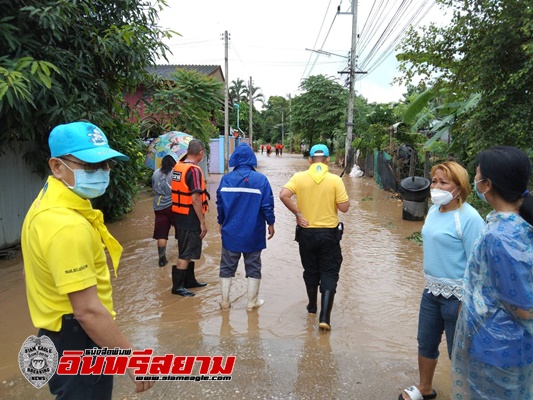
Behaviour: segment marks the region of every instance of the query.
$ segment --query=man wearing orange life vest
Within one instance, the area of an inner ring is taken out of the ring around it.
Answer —
[[[172,208],[175,218],[175,236],[178,242],[178,249],[179,253],[177,265],[172,266],[172,294],[184,296],[194,296],[194,293],[186,289],[205,286],[206,284],[197,281],[194,274],[194,261],[201,257],[202,241],[207,232],[205,217],[208,207],[208,195],[206,185],[201,168],[196,165],[203,159],[205,148],[204,144],[199,140],[194,139],[189,142],[187,154],[184,160],[176,163],[172,175]]]

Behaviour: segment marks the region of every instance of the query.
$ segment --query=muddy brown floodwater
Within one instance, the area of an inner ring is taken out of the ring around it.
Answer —
[[[378,187],[372,179],[343,177],[351,202],[349,213],[340,215],[346,226],[342,246],[344,259],[331,319],[332,332],[318,332],[318,316],[306,313],[307,300],[297,245],[293,240],[295,219],[279,200],[279,191],[293,173],[308,168],[308,162],[299,155],[265,156],[258,154],[258,170],[267,175],[275,194],[276,232],[262,256],[263,266],[260,296],[266,303],[258,310],[246,312],[246,281],[241,263],[231,289],[232,308],[224,313],[219,310],[218,266],[221,252],[214,197],[221,175],[210,175],[207,188],[213,196],[207,222],[209,231],[204,242],[202,258],[196,264],[197,278],[208,283],[206,288],[194,289],[196,297],[187,298],[171,295],[171,266],[158,268],[156,244],[151,238],[153,227],[152,197],[150,192],[141,193],[134,210],[121,221],[109,225],[109,229],[125,248],[118,277],[113,279],[114,301],[118,325],[137,348],[153,348],[155,354],[237,356],[231,382],[159,382],[147,393],[135,394],[130,379],[121,375],[115,378],[114,399],[372,399],[397,399],[402,389],[418,382],[416,337],[418,308],[423,286],[422,247],[406,238],[421,230],[422,222],[402,221],[402,203]],[[50,399],[48,388],[34,389],[21,374],[18,365],[18,353],[25,339],[36,332],[30,321],[22,275],[22,260],[19,254],[14,260],[0,260],[0,353],[0,397],[8,399]],[[449,398],[449,362],[442,347],[441,356],[433,385],[441,399]],[[168,244],[168,254],[176,258],[177,246],[173,238]],[[331,172],[341,173],[331,165]]]

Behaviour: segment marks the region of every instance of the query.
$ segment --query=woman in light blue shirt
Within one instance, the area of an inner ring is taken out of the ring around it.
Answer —
[[[461,302],[463,277],[468,258],[472,251],[475,242],[484,227],[483,219],[475,209],[465,202],[471,190],[467,171],[459,163],[448,161],[432,167],[431,197],[433,205],[429,210],[422,230],[423,246],[423,265],[426,282],[420,306],[418,328],[418,350],[419,384],[406,389],[398,398],[415,400],[434,399],[437,395],[432,386],[433,378],[439,355],[439,347],[444,331],[446,335],[448,356],[451,357],[455,328]]]

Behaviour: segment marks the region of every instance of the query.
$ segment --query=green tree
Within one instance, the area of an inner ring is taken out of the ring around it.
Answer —
[[[464,111],[461,115],[454,113],[456,150],[464,152],[469,160],[482,149],[498,144],[515,145],[524,148],[530,148],[533,137],[533,97],[531,93],[533,80],[533,8],[518,0],[474,0],[466,2],[458,0],[439,0],[441,6],[449,8],[454,12],[449,26],[439,27],[433,24],[418,32],[412,29],[402,44],[402,53],[399,57],[401,71],[405,74],[399,81],[411,82],[415,75],[420,75],[425,82],[435,81],[435,93],[442,93],[440,88],[447,88],[445,102],[451,104]],[[473,106],[472,101],[478,95],[477,105]],[[472,106],[466,111],[464,105]]]
[[[263,111],[267,131],[266,142],[272,142],[270,143],[280,142],[281,144],[282,130],[283,128],[287,134],[288,130],[288,122],[290,117],[289,112],[289,104],[288,100],[280,96],[271,96],[265,105],[265,109]]]
[[[388,127],[396,122],[394,117],[393,108],[391,105],[385,104],[379,104],[375,103],[370,105],[370,110],[366,117],[368,124],[377,124],[382,125]]]
[[[248,86],[245,87],[244,92],[245,95],[248,102],[249,102],[251,96],[253,106],[254,104],[255,106],[255,102],[259,102],[264,105],[265,99],[260,87],[256,87],[252,85],[251,88]]]
[[[369,116],[372,115],[372,110],[376,103],[369,104],[365,98],[360,96],[355,96],[354,101],[354,119],[353,138],[355,139],[368,129],[369,123]]]
[[[232,81],[229,87],[229,92],[231,99],[234,103],[239,103],[247,100],[247,92],[246,85],[245,81],[239,78],[236,78],[238,79]]]
[[[372,151],[376,149],[378,150],[382,150],[389,145],[390,131],[390,127],[396,122],[394,117],[393,108],[390,104],[381,104],[373,103],[368,105],[364,123],[361,123],[360,132],[360,147]]]
[[[253,127],[253,137],[254,143],[262,142],[265,135],[265,126],[263,114],[254,107],[252,111]],[[240,108],[239,113],[239,126],[242,131],[249,135],[250,130],[249,111],[249,103],[245,101],[238,103]],[[236,107],[234,107],[231,113],[229,118],[231,127],[236,128],[237,126],[237,114]]]
[[[212,122],[214,110],[218,109],[223,101],[223,85],[214,78],[192,70],[178,69],[171,75],[171,81],[161,81],[159,88],[152,93],[151,99],[146,108],[147,113],[154,115],[166,131],[176,130],[190,133],[196,138],[204,142],[208,146],[209,140],[217,131]]]
[[[85,118],[101,127],[118,150],[130,156],[133,163],[142,163],[138,148],[136,139],[137,129],[127,122],[129,115],[126,107],[117,105],[124,92],[134,89],[146,76],[145,68],[169,50],[163,41],[173,33],[161,29],[158,24],[158,12],[166,6],[165,0],[156,0],[148,4],[142,0],[115,2],[99,0],[60,1],[44,0],[29,0],[23,2],[0,0],[0,128],[0,151],[18,147],[17,143],[27,141],[34,142],[36,150],[23,156],[43,175],[47,173],[48,139],[49,132],[56,125]],[[124,199],[132,199],[135,189],[130,187],[132,176],[121,175],[113,171],[109,197],[125,194]],[[121,205],[114,203],[108,207],[130,209],[133,203]],[[126,135],[115,141],[115,135]]]
[[[109,143],[112,148],[119,149],[130,157],[130,162],[120,162],[111,170],[110,181],[110,186],[104,195],[93,200],[93,207],[100,209],[104,213],[106,220],[111,221],[118,220],[125,214],[133,210],[136,194],[138,193],[139,183],[144,183],[150,180],[152,171],[146,168],[144,165],[146,154],[146,147],[143,142],[139,139],[139,125],[131,122],[127,122],[117,116],[125,117],[121,101],[121,95],[117,95],[113,116],[109,115],[101,120],[102,126],[106,126],[107,132],[112,132],[112,135],[108,135]]]
[[[301,137],[310,145],[320,142],[326,142],[331,146],[346,130],[345,124],[348,104],[348,90],[333,80],[323,75],[316,75],[305,79],[300,86],[304,93],[293,99],[292,104],[292,126],[295,131],[301,134]]]
[[[257,101],[264,103],[265,100],[260,87],[256,87],[252,85],[251,90],[248,84],[243,79],[237,78],[236,80],[232,81],[229,87],[229,93],[233,103],[238,103],[249,102],[250,96],[250,92],[252,96],[252,101],[253,105]]]

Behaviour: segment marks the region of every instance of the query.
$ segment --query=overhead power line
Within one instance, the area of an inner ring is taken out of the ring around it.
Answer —
[[[417,26],[435,4],[434,0],[406,0],[401,2],[397,7],[391,17],[389,10],[391,10],[389,0],[385,3],[380,0],[377,7],[372,8],[373,12],[366,21],[380,21],[384,22],[378,25],[382,27],[380,35],[375,35],[376,29],[372,30],[373,35],[367,35],[365,31],[361,31],[360,38],[361,45],[358,48],[358,64],[360,68],[370,73],[378,67],[396,48],[404,36],[405,32],[412,26]],[[364,76],[360,75],[357,80],[364,79]],[[372,46],[368,51],[368,45]],[[371,26],[366,23],[364,26]]]
[[[311,60],[313,56],[313,54],[311,53],[305,69],[304,70],[303,74],[301,79],[303,79],[310,75],[315,64],[318,59],[319,55],[320,54],[315,54],[315,58],[313,63],[311,65]],[[331,0],[330,0],[326,9],[322,23],[318,34],[313,47],[315,50],[323,27],[329,10],[331,5]],[[319,50],[323,50],[323,47],[328,37],[336,17],[336,13],[328,31],[328,33],[325,38]],[[310,64],[309,72],[307,72],[308,68]]]
[[[417,26],[435,4],[435,0],[374,0],[362,28],[359,32],[356,49],[356,64],[354,68],[359,71],[365,71],[367,74],[356,74],[355,80],[362,80],[383,63],[395,50],[409,28]],[[323,50],[335,21],[336,13],[326,36],[319,50],[315,50],[315,54],[311,54],[301,79],[308,77]],[[339,65],[343,67],[338,71],[347,71],[349,67],[347,60],[342,60]],[[325,19],[330,7],[330,1],[316,41],[315,47],[323,27]],[[339,5],[336,11],[341,11]],[[310,62],[314,55],[314,62]]]

